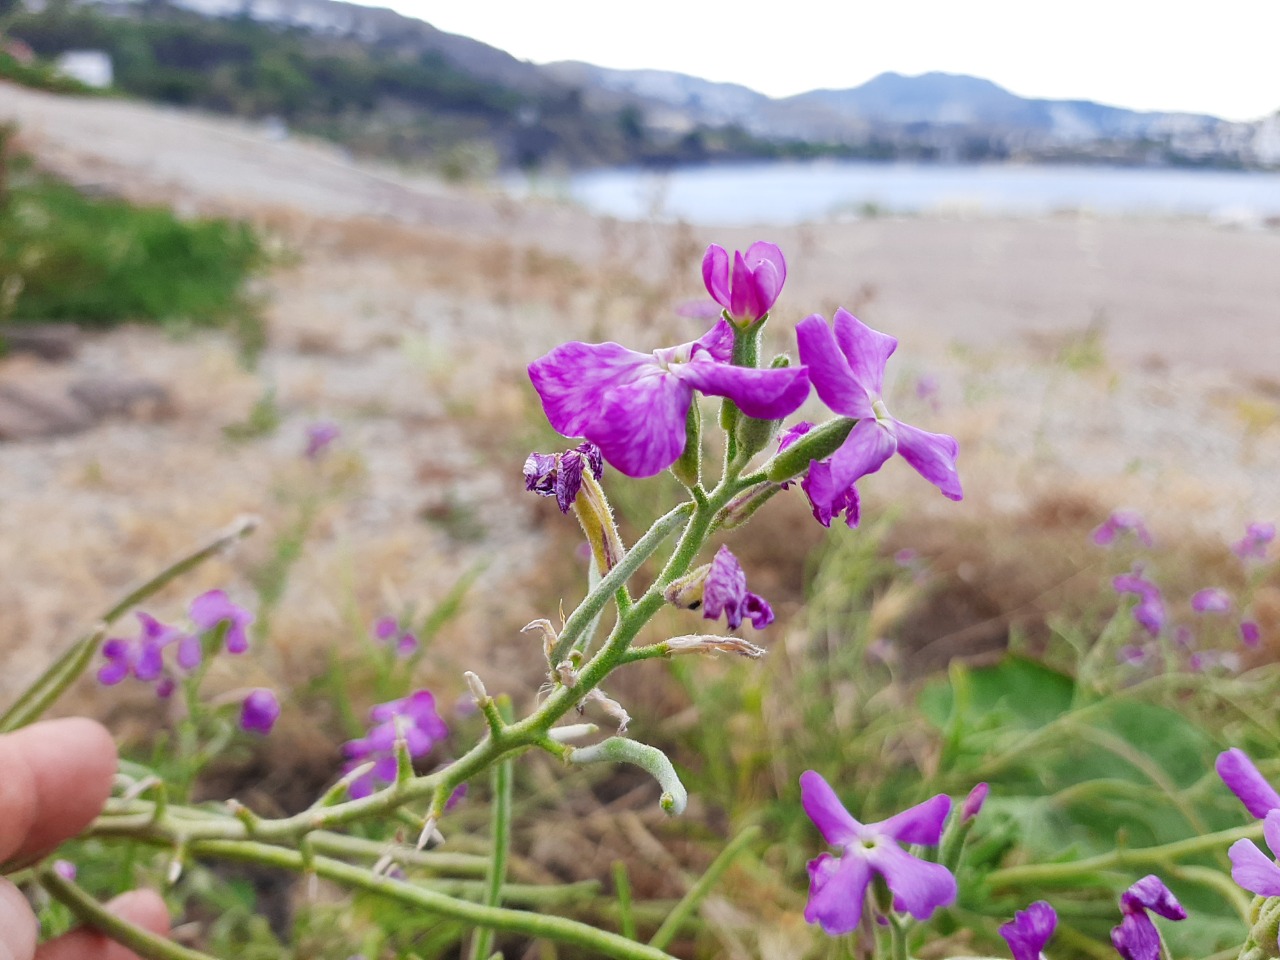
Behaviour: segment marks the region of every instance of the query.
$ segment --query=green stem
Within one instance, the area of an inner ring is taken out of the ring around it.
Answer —
[[[1118,849],[1102,854],[1065,863],[1019,865],[994,871],[987,876],[986,881],[992,887],[1005,888],[1037,883],[1069,882],[1074,879],[1101,871],[1123,867],[1165,864],[1187,856],[1224,849],[1228,845],[1240,839],[1260,839],[1262,835],[1262,823],[1254,823],[1249,825],[1190,838],[1153,847],[1134,849]]]
[[[496,908],[501,906],[503,886],[505,882],[510,845],[512,805],[512,785],[513,781],[512,760],[506,759],[493,766],[491,779],[493,792],[491,813],[492,855],[486,876],[486,889],[483,904]],[[493,930],[481,926],[475,933],[471,945],[470,960],[486,960],[492,950]]]
[[[39,883],[52,897],[66,906],[80,921],[130,949],[145,960],[215,960],[209,955],[184,947],[141,928],[114,914],[74,883],[61,877],[50,866],[40,869]]]
[[[330,858],[317,856],[311,864],[316,874],[332,881],[406,904],[426,912],[499,931],[514,933],[533,938],[543,938],[588,949],[598,955],[624,960],[675,960],[670,955],[658,949],[629,941],[618,935],[564,918],[484,905],[455,899],[410,883],[374,875],[368,871]],[[297,871],[303,868],[302,856],[294,851],[252,842],[203,841],[193,849],[194,853],[252,862]]]
[[[632,893],[628,870],[624,860],[615,860],[612,869],[615,889],[618,902],[619,920],[621,935],[629,940],[635,940],[637,935],[634,913],[632,907]]]
[[[892,960],[909,960],[909,955],[905,925],[902,919],[891,911],[886,914],[890,932],[891,954]]]
[[[760,827],[752,826],[745,829],[725,847],[695,884],[690,889],[668,916],[650,940],[650,945],[661,949],[666,947],[734,861],[760,833]]]
[[[93,630],[79,639],[36,680],[0,718],[0,732],[8,732],[36,721],[87,668],[97,654],[111,624],[130,609],[154,594],[175,579],[196,567],[254,530],[258,522],[256,518],[245,517],[238,520],[206,543],[185,555],[154,576],[131,590],[103,614]]]

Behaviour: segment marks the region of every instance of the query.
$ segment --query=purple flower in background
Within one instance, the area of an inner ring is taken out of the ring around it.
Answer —
[[[1260,820],[1265,818],[1270,811],[1280,809],[1280,796],[1261,774],[1248,756],[1239,748],[1232,748],[1220,754],[1215,762],[1215,769],[1224,783],[1241,802],[1252,816]]]
[[[966,822],[972,820],[978,816],[982,809],[989,793],[989,785],[985,782],[980,782],[971,789],[961,808],[961,821]]]
[[[250,692],[242,703],[240,719],[240,728],[246,732],[254,732],[265,736],[270,733],[281,712],[281,708],[276,695],[271,689],[259,688]]]
[[[1125,960],[1160,960],[1160,936],[1147,910],[1174,921],[1185,919],[1187,914],[1174,896],[1156,875],[1148,875],[1134,884],[1121,896],[1120,903],[1123,919],[1111,932],[1113,946]]]
[[[931,375],[924,375],[917,379],[915,387],[915,394],[917,399],[928,402],[931,409],[936,413],[940,410],[939,396],[940,388],[937,378]]]
[[[745,254],[735,251],[732,261],[725,249],[715,244],[710,245],[705,253],[702,268],[704,283],[709,294],[726,312],[730,320],[739,327],[748,327],[767,314],[776,300],[786,279],[786,264],[780,249],[773,243],[758,241],[750,246]]]
[[[468,795],[468,784],[462,783],[453,790],[450,795],[445,804],[444,811],[448,812],[455,808]]]
[[[697,341],[642,354],[615,343],[589,344],[573,341],[557,348],[531,364],[527,370],[553,428],[568,437],[580,436],[600,446],[604,459],[628,477],[650,477],[672,465],[686,447],[686,419],[695,391],[731,399],[748,417],[778,420],[801,406],[810,391],[807,368],[752,369],[730,365],[734,337],[731,325],[723,320]]]
[[[1166,612],[1160,590],[1154,583],[1142,577],[1142,567],[1136,567],[1128,574],[1116,576],[1113,580],[1113,587],[1119,593],[1131,593],[1139,596],[1139,602],[1133,609],[1133,618],[1153,636],[1157,636],[1163,628],[1166,618]]]
[[[1044,901],[1037,901],[1028,906],[1026,910],[1015,913],[1013,920],[1001,926],[998,931],[1008,944],[1013,960],[1042,960],[1044,949],[1055,932],[1057,921],[1056,913],[1050,904]]]
[[[1092,541],[1096,546],[1110,547],[1122,533],[1132,533],[1145,547],[1151,547],[1155,544],[1140,515],[1136,510],[1115,510],[1092,534]]]
[[[1273,859],[1262,852],[1252,840],[1242,839],[1235,842],[1229,849],[1228,854],[1232,864],[1231,874],[1234,881],[1244,889],[1264,897],[1280,896],[1280,868]],[[1273,855],[1280,851],[1280,809],[1273,809],[1264,816],[1264,838]]]
[[[190,619],[201,632],[212,631],[224,622],[228,624],[224,642],[227,652],[237,654],[245,652],[248,648],[247,626],[254,621],[254,615],[247,610],[231,602],[223,590],[211,590],[195,598],[191,603],[188,611]]]
[[[725,546],[721,546],[712,560],[703,585],[702,609],[704,618],[714,620],[724,614],[729,629],[736,630],[745,618],[750,620],[756,629],[763,629],[774,621],[774,614],[766,600],[746,589],[746,576],[738,560]]]
[[[813,504],[815,516],[822,521],[851,508],[850,488],[859,478],[877,471],[897,451],[926,479],[952,500],[962,500],[962,490],[956,467],[958,446],[951,436],[929,433],[892,418],[882,399],[885,365],[897,346],[897,339],[870,329],[842,308],[836,311],[833,330],[820,315],[810,315],[796,327],[801,361],[808,366],[813,385],[822,401],[837,414],[859,419],[846,440],[830,459],[811,463],[804,487]]]
[[[1274,523],[1255,522],[1248,524],[1244,537],[1233,545],[1232,550],[1242,559],[1265,559],[1268,546],[1276,537],[1276,527]]]
[[[713,301],[709,301],[702,299],[682,300],[674,306],[675,315],[685,318],[707,322],[713,322],[720,318],[722,313],[722,308]]]
[[[1261,636],[1260,626],[1255,621],[1242,621],[1239,625],[1239,632],[1242,642],[1247,646],[1251,648],[1255,648],[1260,644]]]
[[[348,759],[343,772],[347,772],[368,761],[374,761],[374,768],[350,784],[349,793],[352,798],[368,797],[379,784],[394,782],[397,766],[395,748],[398,733],[404,738],[410,756],[415,759],[425,755],[448,734],[447,726],[437,711],[433,695],[428,690],[420,690],[407,697],[375,706],[370,712],[371,728],[365,737],[344,743],[343,751]]]
[[[1197,613],[1219,613],[1228,612],[1232,605],[1232,600],[1229,594],[1219,588],[1205,588],[1194,594],[1191,600],[1191,606]]]
[[[75,864],[64,859],[56,859],[53,864],[53,871],[65,880],[69,882],[74,882],[77,877],[77,869]]]
[[[864,898],[874,873],[881,876],[894,896],[893,909],[910,913],[916,919],[927,919],[938,908],[952,903],[956,896],[956,880],[944,866],[916,858],[898,844],[937,845],[951,806],[950,797],[939,795],[881,822],[863,825],[850,815],[827,782],[815,771],[806,771],[800,778],[803,807],[828,844],[843,848],[841,857],[825,853],[809,862],[810,890],[804,918],[809,922],[820,924],[825,933],[836,936],[855,930],[860,922]]]
[[[163,649],[172,642],[185,640],[184,635],[177,629],[162,623],[143,611],[137,611],[136,615],[141,625],[141,633],[137,639],[131,640],[112,638],[102,643],[101,652],[108,662],[99,669],[98,681],[107,686],[118,684],[131,674],[137,679],[147,682],[157,680],[163,672]]]
[[[1132,666],[1141,666],[1146,660],[1148,655],[1146,650],[1143,647],[1135,645],[1124,645],[1117,652],[1117,661]]]
[[[523,467],[526,490],[544,497],[554,497],[561,512],[566,515],[572,506],[581,487],[583,472],[588,470],[597,481],[602,477],[603,462],[600,448],[594,443],[586,442],[573,449],[559,454],[530,453]]]
[[[372,633],[375,640],[381,645],[386,646],[394,644],[397,655],[401,657],[409,656],[418,648],[419,642],[414,634],[406,630],[401,630],[396,618],[389,616],[385,616],[380,618],[375,622]]]
[[[307,443],[304,453],[305,458],[313,460],[318,459],[340,435],[340,428],[334,423],[330,421],[318,421],[307,426],[306,431]]]

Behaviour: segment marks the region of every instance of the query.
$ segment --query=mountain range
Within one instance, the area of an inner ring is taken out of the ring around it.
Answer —
[[[41,52],[53,54],[76,44],[78,26],[49,27],[50,16],[66,16],[66,7],[106,15],[113,25],[82,39],[128,60],[116,75],[126,91],[182,103],[174,89],[196,106],[280,117],[292,125],[378,149],[439,151],[443,145],[484,141],[502,164],[555,163],[572,166],[626,163],[674,163],[762,157],[844,156],[935,161],[1070,161],[1280,168],[1280,115],[1242,124],[1200,114],[1141,112],[1081,100],[1024,99],[986,79],[941,73],[910,77],[887,72],[849,90],[815,90],[781,100],[743,87],[657,70],[616,70],[574,61],[537,66],[476,40],[447,33],[391,11],[331,0],[22,0],[27,12],[12,29]],[[332,79],[334,59],[358,64],[362,94],[354,101]],[[268,67],[245,72],[243,52],[228,53],[228,31]],[[124,24],[143,31],[152,48],[147,58],[137,61],[138,36],[124,37]],[[218,101],[200,76],[177,77],[198,69],[217,78]],[[139,71],[168,70],[166,83],[138,80]],[[172,59],[173,31],[185,29],[180,57]],[[215,36],[190,20],[229,25]],[[246,40],[251,26],[271,34]],[[153,41],[158,22],[166,32],[164,42]],[[292,100],[279,94],[292,83]]]

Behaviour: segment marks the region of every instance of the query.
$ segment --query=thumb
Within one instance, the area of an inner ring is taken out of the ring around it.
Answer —
[[[136,955],[127,948],[109,939],[99,932],[81,928],[42,945],[35,954],[35,960],[137,960]],[[169,933],[169,915],[163,899],[154,891],[129,891],[107,903],[107,909],[118,916],[156,935],[165,936]]]

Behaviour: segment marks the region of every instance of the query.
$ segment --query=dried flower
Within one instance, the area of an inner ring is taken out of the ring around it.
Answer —
[[[573,449],[559,454],[531,453],[526,460],[523,468],[526,490],[545,497],[554,497],[561,512],[567,515],[581,489],[583,472],[588,470],[597,481],[602,477],[603,463],[600,448],[591,442],[586,442]]]

